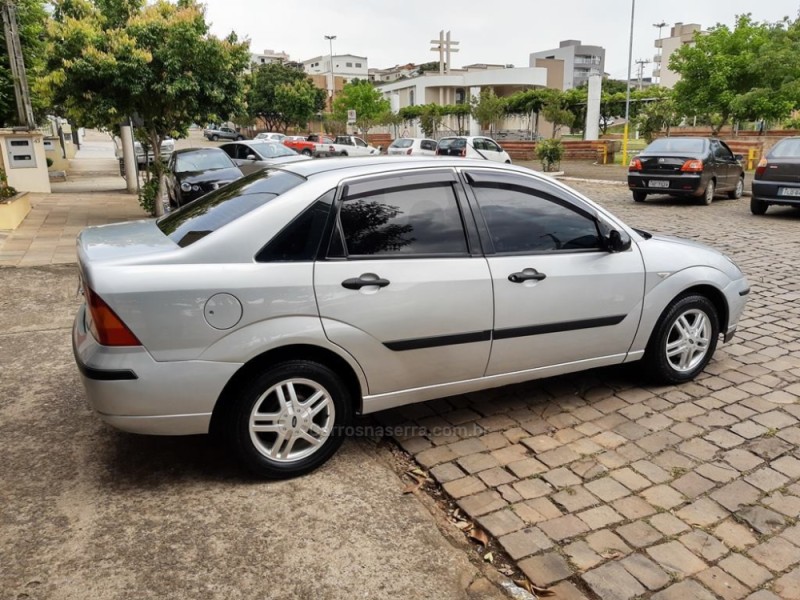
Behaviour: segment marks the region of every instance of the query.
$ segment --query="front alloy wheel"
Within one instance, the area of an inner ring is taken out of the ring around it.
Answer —
[[[269,478],[288,478],[306,473],[320,466],[334,454],[344,439],[344,426],[350,423],[352,411],[348,390],[337,375],[326,366],[314,362],[297,360],[276,365],[243,388],[235,402],[231,415],[229,434],[233,447],[246,466],[257,475]]]
[[[719,333],[718,315],[715,307],[706,297],[698,295],[690,295],[679,298],[670,305],[661,317],[654,330],[645,354],[645,359],[649,371],[660,381],[667,383],[679,383],[691,380],[702,371],[710,360],[715,350]]]

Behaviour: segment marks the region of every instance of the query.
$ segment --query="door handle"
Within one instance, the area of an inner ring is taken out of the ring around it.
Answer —
[[[386,279],[375,277],[366,277],[363,275],[357,278],[350,278],[343,281],[342,286],[348,289],[356,290],[366,286],[373,286],[384,287],[389,285],[390,281]]]
[[[508,276],[508,280],[514,283],[521,283],[525,281],[532,280],[540,281],[546,279],[546,274],[538,272],[537,269],[527,268],[520,272],[513,273]]]

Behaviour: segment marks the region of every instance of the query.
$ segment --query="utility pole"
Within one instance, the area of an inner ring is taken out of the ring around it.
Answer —
[[[644,67],[651,62],[649,59],[640,59],[635,62],[638,66],[638,89],[641,91],[643,87],[643,79]]]
[[[14,0],[0,0],[0,9],[2,16],[9,57],[10,68],[14,85],[15,95],[18,112],[19,124],[33,130],[36,124],[33,113],[19,34],[19,29],[16,8]]]
[[[628,152],[628,141],[630,113],[630,86],[632,59],[633,37],[635,17],[635,0],[631,0],[631,17],[629,43],[628,62],[627,71],[626,90],[625,119],[622,148],[622,161],[623,165],[627,164]]]
[[[330,55],[330,74],[331,78],[330,93],[330,107],[331,113],[333,110],[333,103],[335,92],[335,80],[333,60],[332,42],[338,37],[335,35],[330,36],[325,34],[324,38],[329,41]]]
[[[661,64],[661,60],[663,56],[662,37],[661,33],[663,28],[668,24],[664,21],[659,22],[652,25],[658,29],[658,55],[657,53],[658,60],[657,60],[659,73],[658,80],[659,84],[661,80],[661,70],[663,69],[663,65]],[[655,78],[654,79],[654,83],[656,83]]]

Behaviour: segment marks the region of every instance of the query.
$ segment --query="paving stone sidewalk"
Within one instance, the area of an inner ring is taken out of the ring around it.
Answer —
[[[716,358],[695,382],[679,386],[651,387],[639,374],[636,366],[602,369],[401,408],[379,416],[386,424],[422,427],[430,433],[398,440],[472,519],[493,535],[535,585],[552,587],[557,598],[619,600],[634,598],[754,600],[800,599],[800,303],[800,211],[772,208],[765,219],[751,216],[747,200],[719,200],[709,207],[664,198],[634,206],[627,192],[614,186],[578,184],[578,188],[634,226],[709,242],[732,256],[748,275],[753,290],[736,339],[718,348]]]

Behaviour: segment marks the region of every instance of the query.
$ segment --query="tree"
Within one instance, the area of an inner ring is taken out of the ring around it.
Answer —
[[[495,128],[500,124],[505,114],[505,99],[498,97],[492,87],[483,87],[478,98],[473,97],[471,100],[472,115],[480,124],[483,129],[489,129],[492,135],[494,135]]]
[[[347,110],[356,110],[356,124],[366,138],[368,132],[390,108],[390,103],[369,81],[363,80],[361,81],[353,81],[345,85],[333,104],[333,113],[338,120],[347,121]]]
[[[634,121],[639,131],[649,144],[654,138],[654,134],[663,131],[668,135],[671,127],[677,125],[680,121],[675,102],[669,91],[663,88],[657,88],[665,91],[658,91],[654,88],[651,88],[650,92],[655,92],[659,95],[651,101],[646,103],[638,112]]]
[[[539,124],[539,116],[546,104],[551,101],[561,93],[558,90],[546,88],[538,88],[515,93],[511,96],[507,98],[506,107],[506,112],[510,114],[525,115],[530,117],[532,126],[532,136],[535,140],[538,136]]]
[[[29,85],[34,116],[38,119],[43,117],[47,105],[46,98],[38,90],[38,83],[43,75],[46,62],[46,45],[44,41],[47,21],[47,14],[44,0],[16,0],[16,8],[23,58]],[[14,84],[11,73],[4,28],[0,21],[0,127],[18,124],[18,115],[14,90]]]
[[[53,106],[75,122],[86,126],[112,129],[130,116],[135,118],[145,132],[154,156],[153,167],[160,182],[159,199],[163,193],[162,163],[160,153],[161,144],[166,137],[185,135],[192,123],[224,120],[241,110],[244,94],[241,75],[249,62],[249,45],[238,41],[233,32],[224,41],[210,34],[203,7],[194,0],[181,0],[176,4],[161,0],[145,6],[143,0],[55,0],[54,18],[48,30],[49,72],[41,88],[50,92]],[[160,201],[155,205],[158,213],[163,209]]]
[[[669,68],[681,75],[681,79],[675,86],[675,102],[679,111],[688,116],[694,116],[712,125],[712,134],[717,135],[722,127],[728,124],[737,111],[741,114],[749,112],[755,104],[747,104],[747,109],[737,98],[754,90],[766,88],[764,66],[769,65],[767,71],[775,67],[776,49],[769,39],[775,36],[776,27],[766,24],[753,22],[749,15],[738,16],[734,30],[719,24],[704,35],[696,33],[694,45],[683,45],[670,59]]]
[[[547,103],[541,112],[548,122],[552,123],[553,127],[553,139],[557,139],[563,126],[572,127],[575,121],[575,114],[566,108],[557,100],[553,100]]]
[[[249,113],[252,118],[259,118],[263,120],[267,129],[274,131],[281,130],[285,131],[290,125],[304,126],[315,113],[325,109],[325,91],[314,86],[311,80],[301,69],[281,63],[261,64],[253,71],[247,96],[247,104]]]

